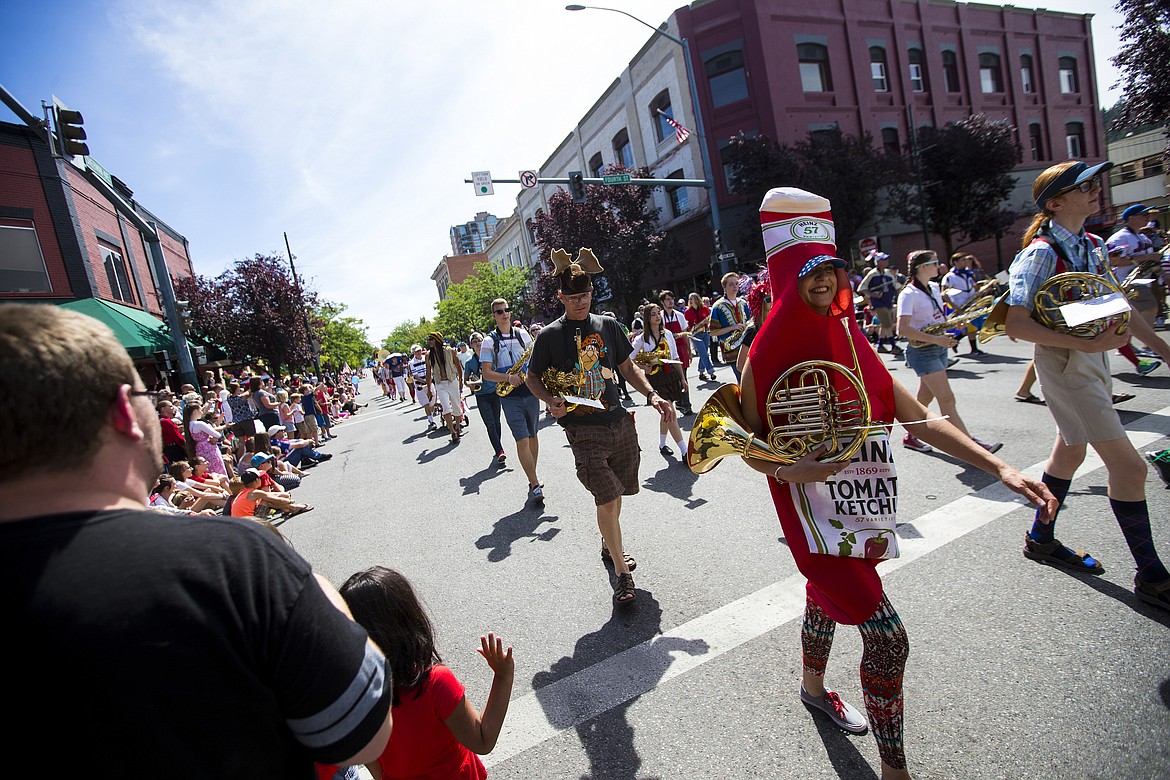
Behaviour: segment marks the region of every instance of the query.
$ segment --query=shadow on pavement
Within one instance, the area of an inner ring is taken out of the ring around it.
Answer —
[[[825,715],[814,712],[807,706],[803,705],[809,713],[822,741],[831,764],[838,777],[853,780],[877,780],[878,776],[862,756],[855,743],[853,738],[839,728]],[[857,736],[864,741],[869,741],[869,731]]]
[[[686,509],[695,509],[708,503],[706,498],[698,498],[693,495],[693,488],[699,476],[673,455],[669,459],[657,453],[652,453],[649,457],[657,457],[668,462],[654,474],[646,479],[643,484],[649,490],[660,493],[682,500]]]
[[[433,460],[437,457],[448,453],[454,450],[458,443],[457,441],[452,441],[448,438],[449,434],[444,427],[440,430],[447,441],[444,445],[435,449],[424,449],[417,457],[418,463],[422,464],[427,463]]]
[[[492,532],[481,537],[476,542],[476,549],[489,550],[488,561],[493,563],[502,561],[511,555],[513,544],[523,539],[545,542],[551,541],[561,530],[556,527],[550,527],[537,534],[537,530],[542,524],[559,521],[559,516],[543,515],[543,508],[525,507],[524,509],[501,518],[494,524]]]
[[[626,717],[628,708],[639,699],[640,693],[600,714],[580,722],[582,701],[556,688],[550,688],[553,684],[614,655],[658,636],[661,629],[662,608],[649,592],[639,589],[633,604],[616,605],[609,620],[596,631],[584,635],[576,643],[573,655],[564,657],[552,664],[550,670],[536,673],[531,684],[550,724],[560,730],[575,728],[590,763],[590,772],[582,779],[634,780],[642,761],[635,748],[635,730]],[[672,653],[681,651],[693,655],[706,654],[710,647],[701,640],[684,640],[676,637],[660,636],[646,646],[646,653],[630,660],[634,667],[628,670],[633,679],[625,682],[636,686],[638,690],[652,690],[674,661]]]
[[[460,478],[459,483],[463,490],[463,495],[478,494],[483,483],[496,477],[503,473],[512,472],[511,468],[498,466],[494,459],[489,465],[480,471],[469,476]]]
[[[1170,678],[1166,678],[1160,685],[1158,689],[1163,706],[1170,710]]]

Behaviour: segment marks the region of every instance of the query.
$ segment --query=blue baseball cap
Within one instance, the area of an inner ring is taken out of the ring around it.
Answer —
[[[830,263],[836,268],[845,269],[847,265],[844,260],[827,254],[823,254],[812,257],[808,260],[801,269],[798,274],[799,279],[811,273],[817,268],[823,264]]]
[[[273,455],[266,453],[255,453],[252,457],[249,462],[253,468],[258,467],[269,461],[274,460]]]
[[[1140,203],[1129,206],[1122,212],[1121,217],[1123,220],[1127,220],[1132,217],[1142,215],[1154,210],[1152,207],[1148,207]]]
[[[1076,186],[1100,173],[1108,170],[1114,166],[1113,162],[1107,161],[1091,167],[1086,163],[1079,161],[1065,170],[1042,191],[1035,201],[1037,207],[1043,211],[1048,200],[1052,199],[1062,192]]]

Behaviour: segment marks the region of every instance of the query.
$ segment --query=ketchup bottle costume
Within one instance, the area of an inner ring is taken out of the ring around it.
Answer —
[[[760,418],[768,425],[766,408],[768,392],[778,377],[795,364],[809,360],[831,361],[846,366],[861,378],[870,400],[872,421],[890,423],[894,420],[893,379],[855,322],[852,289],[845,269],[836,269],[837,293],[827,315],[816,314],[799,296],[798,274],[805,262],[817,255],[836,255],[835,233],[827,199],[793,188],[777,188],[768,193],[759,209],[773,301],[771,310],[748,352]],[[864,648],[861,675],[867,713],[884,762],[894,768],[906,767],[902,746],[902,675],[908,650],[906,635],[896,612],[884,597],[876,560],[810,553],[793,501],[793,486],[769,478],[769,486],[783,532],[800,572],[807,577],[807,603],[802,636],[805,671],[823,676],[836,622],[860,626]],[[845,381],[835,372],[829,374],[834,384]]]
[[[868,391],[873,422],[893,422],[894,404],[891,376],[855,322],[852,290],[845,269],[836,269],[838,292],[827,316],[815,313],[798,295],[797,273],[813,256],[836,253],[832,221],[827,199],[806,192],[786,188],[770,192],[760,210],[773,301],[772,309],[749,352],[760,418],[767,424],[766,406],[768,392],[778,377],[795,364],[810,360],[832,361],[853,370]],[[782,528],[800,571],[808,578],[808,594],[834,621],[855,625],[871,617],[883,594],[875,560],[813,554],[808,551],[789,485],[768,480]],[[792,229],[823,234],[824,240],[793,240]],[[844,383],[839,375],[832,374],[834,383]],[[853,366],[855,351],[859,365]]]

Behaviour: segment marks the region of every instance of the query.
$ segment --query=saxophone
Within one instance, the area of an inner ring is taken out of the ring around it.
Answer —
[[[654,350],[650,351],[639,351],[634,358],[634,362],[644,369],[647,375],[654,375],[661,371],[663,366],[661,361],[670,359],[670,354],[669,347],[664,339],[659,341]]]
[[[735,352],[742,345],[753,320],[749,319],[744,323],[745,327],[741,330],[737,330],[728,335],[725,339],[720,342],[721,347],[729,353]],[[716,305],[725,305],[729,311],[729,318],[733,324],[736,324],[736,318],[737,308],[733,308],[724,300],[716,303]]]
[[[535,341],[527,347],[527,348],[517,361],[505,372],[505,376],[518,375],[525,380],[527,373],[527,362],[531,355]],[[497,384],[495,392],[501,397],[505,397],[511,393],[516,387],[509,382],[502,382]]]

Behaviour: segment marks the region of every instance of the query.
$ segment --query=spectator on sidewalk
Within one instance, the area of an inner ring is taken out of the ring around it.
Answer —
[[[242,776],[257,779],[309,776],[313,760],[349,764],[375,760],[389,739],[392,682],[382,653],[339,607],[340,598],[295,551],[258,527],[200,517],[162,517],[146,508],[149,492],[162,469],[160,431],[150,397],[127,354],[108,328],[89,317],[51,305],[8,303],[0,307],[0,420],[7,437],[0,453],[0,611],[5,617],[6,638],[2,653],[6,708],[17,714],[6,727],[6,743],[65,766],[94,768],[101,774],[129,768],[181,778]],[[54,414],[29,416],[23,400],[30,395],[53,407]],[[69,472],[69,490],[61,490],[61,471]]]

